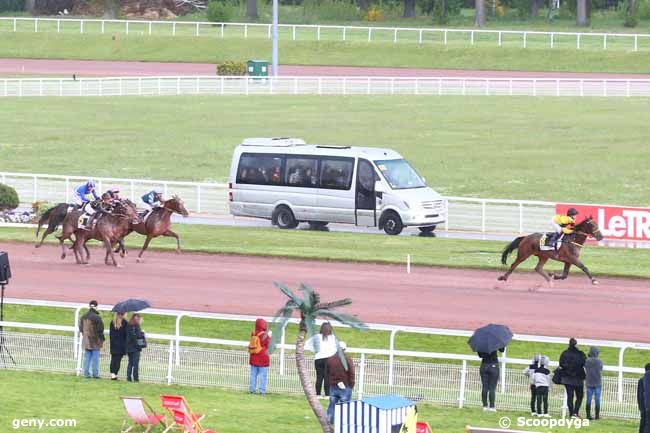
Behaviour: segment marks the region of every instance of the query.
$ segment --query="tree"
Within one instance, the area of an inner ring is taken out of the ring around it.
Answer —
[[[485,4],[485,0],[475,0],[475,26],[480,28],[484,27],[486,23]]]
[[[318,420],[324,433],[333,433],[326,414],[320,402],[317,397],[308,371],[304,353],[304,346],[306,339],[316,333],[316,326],[315,322],[317,318],[331,319],[357,329],[366,330],[367,326],[354,316],[334,311],[338,308],[349,305],[353,302],[348,298],[331,302],[321,302],[320,295],[302,282],[298,288],[303,294],[302,298],[290,290],[287,286],[276,282],[275,284],[289,299],[286,303],[275,315],[276,329],[272,336],[271,351],[275,348],[289,321],[295,311],[300,314],[299,332],[297,337],[295,354],[297,371],[307,400]],[[345,368],[348,368],[346,359],[339,346],[338,353]]]
[[[576,25],[579,26],[585,27],[590,25],[589,12],[589,7],[588,2],[591,0],[577,0],[576,11]]]
[[[404,0],[404,10],[403,17],[406,18],[412,18],[416,17],[416,10],[415,8],[416,4],[416,0]]]
[[[247,0],[246,7],[246,14],[247,18],[252,19],[257,19],[258,15],[257,0]]]

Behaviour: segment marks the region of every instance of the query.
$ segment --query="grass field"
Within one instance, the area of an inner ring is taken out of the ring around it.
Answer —
[[[365,145],[394,148],[413,163],[434,189],[446,195],[641,205],[650,204],[643,175],[647,167],[646,137],[648,128],[644,115],[649,105],[646,99],[486,97],[345,97],[315,96],[237,97],[133,97],[0,99],[0,140],[1,170],[9,171],[133,178],[224,181],[227,177],[233,148],[244,138],[259,136],[297,136],[313,143]]]
[[[181,335],[186,336],[245,341],[249,339],[253,323],[244,321],[211,320],[185,317],[181,323]],[[440,336],[401,332],[396,335],[395,350],[460,354],[472,355],[465,337]],[[9,304],[5,306],[5,319],[9,321],[68,326],[74,326],[74,309],[27,306]],[[372,331],[363,332],[342,328],[336,330],[337,336],[353,348],[389,350],[390,332]],[[528,359],[536,353],[546,354],[553,361],[558,361],[562,351],[566,349],[566,344],[549,344],[514,341],[508,345],[507,357],[511,358]],[[146,325],[144,329],[149,333],[175,335],[175,317],[150,314],[144,311]],[[624,366],[642,369],[650,357],[648,351],[629,349],[625,351]],[[606,365],[614,366],[619,364],[619,349],[601,348],[601,358]],[[298,326],[290,325],[287,329],[286,343],[294,343]],[[106,325],[111,322],[112,318],[108,312],[101,312]],[[419,362],[442,362],[439,360],[408,359]],[[370,355],[371,358],[388,358],[380,355]],[[226,347],[231,350],[245,350],[245,348]],[[24,329],[15,329],[19,332],[28,332]],[[588,347],[582,347],[583,351],[588,352]],[[183,343],[189,345],[200,345],[202,344]],[[444,363],[454,363],[447,359]],[[29,332],[48,332],[30,330]]]
[[[125,413],[119,396],[142,396],[160,412],[160,394],[183,394],[195,411],[206,415],[203,425],[224,433],[310,433],[319,431],[318,424],[304,398],[298,396],[268,395],[264,397],[250,395],[242,392],[228,391],[212,388],[194,388],[179,386],[166,386],[140,383],[112,382],[103,380],[90,381],[68,375],[0,370],[4,405],[0,415],[0,430],[12,432],[14,419],[77,419],[77,428],[48,428],[47,432],[60,433],[78,431],[85,433],[103,433],[121,428]],[[513,419],[526,414],[509,412],[485,413],[476,409],[460,409],[418,404],[419,419],[428,421],[436,433],[461,433],[468,424],[487,427],[496,427],[500,417],[508,416]],[[605,419],[589,426],[587,430],[592,433],[632,433],[638,431],[638,422]],[[23,428],[19,431],[34,433],[39,429]],[[572,430],[554,429],[553,433],[567,432]]]
[[[650,73],[650,62],[647,54],[650,49],[650,39],[641,39],[639,52],[632,52],[631,38],[609,38],[607,50],[601,50],[602,39],[595,37],[583,38],[581,51],[575,49],[575,38],[565,36],[555,38],[555,49],[549,49],[549,37],[528,35],[528,49],[521,48],[521,38],[512,36],[504,36],[502,47],[496,46],[496,35],[476,37],[475,46],[469,45],[469,34],[451,36],[450,45],[444,47],[441,34],[425,37],[427,44],[417,45],[417,33],[410,33],[409,40],[394,44],[392,31],[376,32],[376,36],[385,40],[371,43],[361,41],[361,35],[356,42],[340,42],[340,34],[323,32],[324,41],[304,40],[290,41],[285,33],[280,45],[280,63],[285,64],[413,67],[459,69],[606,72],[627,72]],[[249,40],[238,35],[239,30],[229,28],[226,39],[220,39],[218,26],[205,29],[206,37],[176,36],[139,36],[132,31],[127,35],[94,34],[54,33],[0,32],[0,58],[31,58],[160,61],[218,63],[228,60],[244,61],[253,58],[270,58],[271,46],[269,41],[263,38],[267,30],[258,30],[260,37],[253,39],[253,29]]]

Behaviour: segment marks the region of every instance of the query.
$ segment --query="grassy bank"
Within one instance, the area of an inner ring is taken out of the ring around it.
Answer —
[[[284,231],[279,229],[224,227],[220,226],[176,225],[174,229],[181,235],[184,251],[230,254],[238,254],[322,260],[334,260],[404,264],[408,253],[415,265],[473,268],[500,270],[504,269],[500,263],[500,256],[505,242],[443,239],[403,236],[396,237],[377,235],[335,232],[314,232],[303,230]],[[650,249],[602,248],[591,247],[584,250],[581,258],[597,276],[610,275],[649,278],[650,274],[647,264],[650,259]],[[0,240],[32,242],[34,238],[33,230],[0,228]],[[152,247],[167,250],[175,248],[175,241],[159,238],[152,243]],[[126,239],[127,247],[140,248],[144,239],[137,234]],[[550,263],[546,270],[561,271],[561,264]],[[520,269],[531,270],[535,265],[532,260],[521,265]]]
[[[282,64],[406,67],[499,70],[605,72],[650,72],[650,61],[647,54],[650,44],[640,45],[640,52],[632,52],[631,38],[610,38],[607,51],[602,49],[602,38],[593,37],[583,38],[581,51],[575,49],[576,39],[568,36],[556,37],[555,48],[550,49],[548,36],[530,35],[527,42],[528,48],[522,49],[521,37],[505,35],[502,47],[497,47],[497,35],[476,36],[474,47],[470,45],[468,34],[452,34],[448,46],[442,45],[442,34],[424,35],[425,44],[417,45],[417,32],[402,35],[403,42],[393,43],[393,31],[376,32],[377,42],[364,42],[363,37],[367,38],[367,32],[359,34],[354,41],[342,42],[340,32],[323,33],[323,41],[317,42],[313,35],[307,36],[309,40],[290,40],[291,30],[284,30],[280,46]],[[267,29],[258,28],[259,37],[254,37],[253,29],[249,39],[242,38],[240,29],[229,29],[225,39],[220,39],[220,27],[207,28],[205,37],[181,36],[139,36],[149,30],[143,27],[140,31],[132,30],[129,35],[93,34],[80,34],[73,29],[68,33],[53,33],[3,32],[0,41],[0,58],[29,58],[197,62],[218,63],[228,60],[243,61],[254,58],[270,58],[271,44],[265,37]]]
[[[243,97],[137,97],[0,99],[0,140],[1,170],[8,171],[132,178],[226,181],[233,149],[244,137],[283,136],[301,137],[312,143],[361,145],[393,148],[410,160],[433,188],[446,195],[644,205],[650,204],[650,197],[640,174],[646,171],[646,122],[640,114],[647,111],[648,101],[643,99],[484,97],[421,97],[249,96]]]
[[[119,397],[126,395],[142,396],[160,412],[160,394],[182,394],[197,412],[207,415],[202,424],[219,432],[236,433],[247,433],[253,431],[263,433],[306,433],[319,431],[319,426],[303,397],[278,395],[256,396],[240,392],[209,388],[194,388],[179,386],[167,386],[139,383],[111,382],[102,380],[90,381],[67,375],[0,370],[0,379],[3,385],[3,410],[0,414],[0,428],[4,431],[12,431],[13,419],[77,419],[77,430],[86,433],[103,433],[107,431],[116,431],[122,424],[125,414]],[[457,433],[464,430],[465,425],[496,427],[500,417],[508,416],[514,419],[525,414],[511,412],[485,413],[477,409],[460,409],[422,404],[418,404],[419,419],[429,422],[436,433]],[[632,433],[638,431],[638,422],[603,420],[591,425],[588,430],[592,433]],[[56,433],[70,432],[74,429],[49,427],[46,431]],[[39,429],[22,428],[21,431],[32,433]],[[553,433],[567,432],[571,430],[554,429]]]

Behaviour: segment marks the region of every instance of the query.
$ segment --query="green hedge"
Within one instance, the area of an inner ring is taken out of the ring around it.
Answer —
[[[12,187],[4,184],[0,184],[0,211],[10,210],[14,209],[18,207],[20,202],[16,190]]]
[[[25,0],[0,0],[0,12],[14,12],[23,11],[25,6]]]
[[[246,75],[247,71],[247,66],[245,62],[231,61],[226,61],[217,66],[217,75],[224,76],[242,76]]]

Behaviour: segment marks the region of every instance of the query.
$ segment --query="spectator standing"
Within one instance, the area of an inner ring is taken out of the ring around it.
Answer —
[[[535,416],[540,413],[536,411],[536,407],[535,403],[536,401],[535,380],[534,375],[536,370],[540,365],[540,354],[535,354],[531,364],[524,370],[524,374],[529,378],[529,382],[531,394],[530,406],[531,410],[531,416]]]
[[[134,313],[128,323],[127,328],[126,350],[128,358],[127,371],[127,381],[139,382],[139,368],[141,352],[147,345],[145,335],[141,328],[143,320],[140,314]]]
[[[639,410],[640,410],[640,424],[639,433],[650,433],[650,363],[645,365],[645,375],[639,380],[638,385],[637,397]]]
[[[338,353],[327,359],[327,384],[329,387],[329,405],[327,411],[328,419],[332,425],[334,422],[335,404],[348,402],[351,400],[352,392],[355,385],[355,374],[354,365],[351,359],[345,352],[347,347],[345,342],[341,341],[339,345],[347,362],[347,371]]]
[[[268,328],[268,324],[264,319],[258,318],[255,323],[255,329],[252,333],[248,348],[249,352],[250,378],[249,390],[251,394],[255,394],[258,389],[260,395],[266,394],[266,390],[268,371],[270,364],[270,358],[268,352],[268,347],[270,343],[270,338],[272,333]]]
[[[329,397],[329,388],[326,381],[327,373],[326,365],[329,358],[337,353],[336,338],[333,334],[331,325],[328,321],[321,325],[320,332],[312,336],[306,343],[305,348],[315,353],[314,358],[316,377],[315,389],[317,396],[321,396],[321,392],[324,384],[325,395]]]
[[[89,303],[89,310],[81,318],[79,324],[79,331],[83,334],[82,345],[84,352],[84,357],[83,372],[85,378],[90,378],[90,371],[92,367],[92,377],[99,380],[99,359],[101,349],[105,340],[104,331],[104,324],[97,310],[98,302],[92,299]]]
[[[601,359],[599,359],[600,350],[598,347],[592,346],[589,352],[588,357],[585,363],[586,377],[585,383],[587,390],[586,413],[588,419],[592,421],[591,407],[592,399],[595,399],[595,418],[596,420],[600,419],[602,380],[603,363]]]
[[[562,353],[560,358],[561,376],[561,382],[565,387],[567,394],[567,403],[570,417],[579,417],[579,412],[584,396],[584,381],[586,376],[585,369],[586,355],[577,348],[577,341],[572,337],[569,342],[569,348]]]
[[[535,390],[536,414],[540,417],[549,417],[548,410],[548,397],[551,385],[552,385],[552,377],[550,369],[549,371],[550,359],[546,356],[540,357],[539,365],[533,374]]]
[[[496,388],[498,383],[500,370],[497,351],[495,351],[490,353],[478,352],[478,356],[482,359],[480,369],[480,374],[482,385],[482,395],[483,411],[489,411],[496,412],[495,404]],[[504,352],[504,347],[498,350]],[[488,404],[488,398],[489,400],[489,407]]]
[[[114,318],[111,322],[109,327],[110,345],[111,361],[110,366],[111,380],[117,380],[120,367],[123,356],[126,355],[127,330],[128,322],[124,319],[125,313],[116,313]]]

